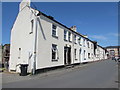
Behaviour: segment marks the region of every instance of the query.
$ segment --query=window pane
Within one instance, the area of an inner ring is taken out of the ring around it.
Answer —
[[[56,25],[53,24],[52,28],[55,29],[56,29]]]
[[[33,31],[34,20],[31,20],[31,28],[30,35]]]
[[[68,40],[71,41],[71,32],[69,32],[68,36]]]
[[[57,45],[53,44],[52,45],[52,59],[57,59]]]
[[[58,35],[56,33],[56,28],[57,26],[53,24],[52,27],[52,35],[54,36]]]
[[[67,32],[68,31],[64,30],[64,39],[67,40]]]
[[[76,49],[74,49],[75,58],[76,60]]]
[[[74,35],[74,41],[76,44],[76,35]]]
[[[54,29],[52,32],[53,37],[54,36],[56,36],[56,31]]]
[[[56,54],[53,50],[52,53],[52,59],[56,59]]]

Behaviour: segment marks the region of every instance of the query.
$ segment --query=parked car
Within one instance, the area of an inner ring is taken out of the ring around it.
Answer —
[[[112,60],[116,60],[116,58],[114,57],[112,57]]]
[[[120,55],[117,60],[119,63],[120,61]]]

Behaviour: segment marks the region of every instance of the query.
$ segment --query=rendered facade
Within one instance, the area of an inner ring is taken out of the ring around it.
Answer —
[[[120,56],[120,46],[110,46],[106,47],[106,48],[108,52],[109,58],[113,57],[117,57]]]
[[[21,72],[20,71],[20,64],[28,64],[28,72],[33,72],[31,71],[41,69],[59,66],[64,66],[69,65],[82,63],[87,62],[97,61],[98,60],[107,59],[106,50],[95,42],[91,40],[87,37],[77,32],[77,30],[76,26],[73,26],[69,28],[55,20],[53,17],[45,15],[45,14],[41,12],[30,7],[30,1],[24,2],[26,0],[23,0],[20,4],[20,9],[18,15],[11,31],[11,39],[10,54],[9,67],[9,71]]]

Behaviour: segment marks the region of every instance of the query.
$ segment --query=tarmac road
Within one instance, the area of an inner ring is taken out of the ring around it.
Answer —
[[[3,81],[3,88],[118,88],[118,66],[116,62],[111,60],[104,60],[102,61],[91,63],[83,67],[79,67],[75,69],[65,70],[57,74],[47,75],[43,77],[40,77],[40,74],[35,76],[29,76],[31,77],[35,77],[35,78],[24,80],[12,82],[4,83]]]

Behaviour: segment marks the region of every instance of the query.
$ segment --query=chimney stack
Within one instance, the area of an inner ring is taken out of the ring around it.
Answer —
[[[30,6],[30,1],[32,0],[22,0],[22,1],[19,6],[19,11],[21,11],[24,7],[29,6]]]
[[[72,26],[70,29],[76,32],[77,31],[76,28],[77,30],[76,26]]]

